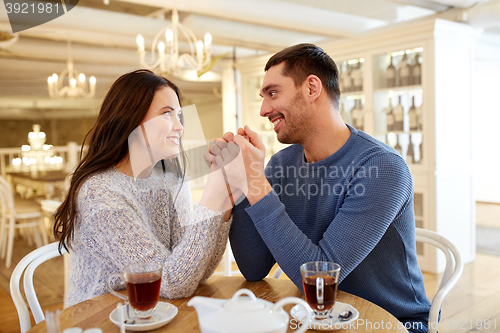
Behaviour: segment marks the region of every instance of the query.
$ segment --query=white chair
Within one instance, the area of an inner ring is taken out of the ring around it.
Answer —
[[[49,243],[44,223],[40,206],[35,201],[23,199],[16,200],[12,189],[9,183],[0,175],[0,203],[2,206],[2,216],[0,228],[0,237],[1,257],[6,259],[6,267],[9,268],[11,264],[14,241],[15,233],[15,229],[28,228],[33,228],[34,232],[34,239],[38,248]],[[28,240],[31,242],[30,234],[28,232]],[[7,229],[9,230],[7,235]],[[40,235],[41,228],[41,237]]]
[[[429,314],[428,329],[428,333],[437,333],[439,313],[441,306],[446,295],[448,294],[458,281],[463,271],[463,261],[460,253],[453,243],[444,237],[433,231],[420,228],[416,228],[416,241],[430,244],[435,246],[441,250],[445,254],[446,260],[446,266],[437,292],[432,300],[431,307]],[[272,275],[271,278],[279,278],[283,272],[279,266]]]
[[[45,199],[40,201],[41,207],[44,217],[49,220],[49,230],[52,231],[53,223],[52,217],[55,212],[62,203],[63,202],[54,200]],[[69,288],[69,269],[70,261],[69,263],[70,258],[69,254],[62,256],[64,257],[65,277],[65,283],[64,287],[65,293]],[[65,298],[66,300],[66,293]]]
[[[30,317],[28,307],[24,300],[20,290],[20,281],[24,271],[24,290],[29,306],[32,311],[34,319],[37,324],[45,319],[44,315],[36,295],[33,284],[33,275],[36,268],[42,263],[60,255],[58,248],[59,242],[55,242],[37,249],[26,255],[16,266],[11,276],[10,283],[10,293],[18,313],[20,324],[21,333],[27,332],[31,327]],[[67,253],[67,251],[62,247],[62,254]]]
[[[436,333],[438,328],[438,322],[439,314],[443,301],[446,296],[457,283],[463,271],[463,261],[460,253],[453,243],[444,237],[433,231],[419,228],[416,228],[416,241],[430,244],[435,246],[443,252],[446,258],[446,263],[445,270],[438,289],[432,301],[429,314],[428,329],[428,333]]]

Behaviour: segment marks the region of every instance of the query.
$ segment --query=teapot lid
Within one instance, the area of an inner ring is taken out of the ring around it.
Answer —
[[[226,310],[233,312],[250,312],[263,310],[266,306],[267,301],[260,299],[256,298],[252,291],[245,289],[240,289],[234,294],[232,298],[224,303],[223,306]],[[249,295],[246,297],[239,297],[244,294]]]

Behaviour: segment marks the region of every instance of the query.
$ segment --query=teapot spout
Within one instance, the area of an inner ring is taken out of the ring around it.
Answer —
[[[208,315],[214,312],[217,312],[222,310],[222,303],[218,300],[211,298],[199,296],[194,296],[186,305],[194,307],[199,317]]]

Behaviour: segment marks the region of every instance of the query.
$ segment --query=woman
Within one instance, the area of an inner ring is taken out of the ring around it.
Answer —
[[[60,241],[60,247],[71,248],[71,281],[65,302],[66,307],[102,294],[106,293],[106,279],[112,273],[121,272],[123,267],[136,262],[157,262],[163,265],[161,296],[168,298],[180,298],[190,296],[201,282],[212,274],[224,253],[231,221],[224,222],[223,209],[228,202],[227,190],[219,172],[209,173],[206,189],[199,204],[193,209],[189,186],[185,178],[186,158],[181,146],[181,139],[183,118],[180,105],[178,88],[171,82],[146,70],[138,70],[122,76],[112,85],[104,100],[96,123],[84,140],[88,146],[88,150],[73,174],[68,195],[55,214],[54,234]]]

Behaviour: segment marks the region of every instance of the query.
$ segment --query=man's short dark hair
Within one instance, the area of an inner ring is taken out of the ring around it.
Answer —
[[[296,87],[302,84],[307,77],[312,74],[317,76],[321,81],[325,90],[336,108],[338,108],[340,96],[339,83],[339,73],[336,65],[332,58],[319,47],[313,44],[302,43],[286,48],[272,56],[268,61],[265,67],[265,71],[274,66],[284,62],[284,66],[283,75],[293,78]]]

